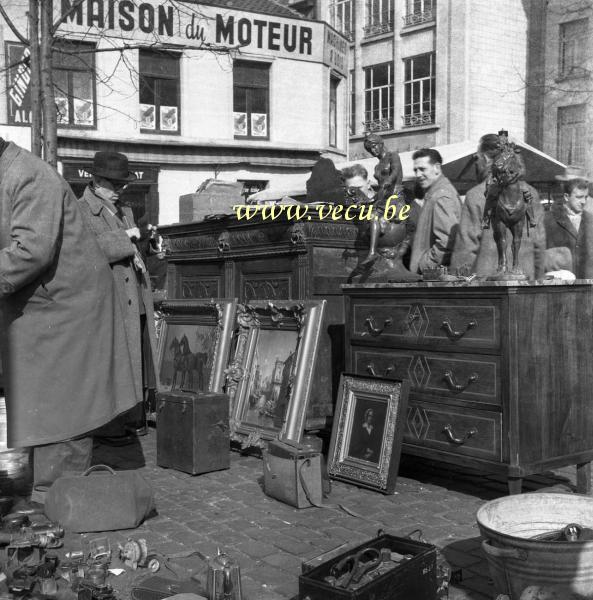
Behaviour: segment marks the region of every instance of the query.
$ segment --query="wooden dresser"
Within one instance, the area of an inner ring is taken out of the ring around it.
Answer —
[[[346,311],[346,370],[351,373],[410,380],[411,389],[403,449],[406,453],[508,475],[509,493],[520,493],[523,476],[566,465],[577,464],[577,483],[580,493],[590,493],[590,462],[593,458],[593,280],[581,280],[573,284],[545,285],[530,283],[481,283],[465,285],[438,283],[345,285]]]

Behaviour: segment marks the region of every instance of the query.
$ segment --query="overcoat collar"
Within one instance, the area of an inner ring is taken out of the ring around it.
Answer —
[[[564,229],[572,236],[576,239],[579,234],[570,220],[565,205],[553,205],[551,210],[552,214],[558,225]]]
[[[96,194],[95,194],[90,185],[87,185],[84,192],[84,199],[88,204],[93,215],[97,216],[101,211],[102,209],[107,208],[114,214],[117,214],[117,209],[114,204],[108,201],[102,199]]]
[[[9,142],[8,145],[4,151],[0,156],[0,178],[5,174],[12,163],[18,155],[21,150],[19,147],[12,142]]]

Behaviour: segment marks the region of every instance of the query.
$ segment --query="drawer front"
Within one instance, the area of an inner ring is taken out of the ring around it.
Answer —
[[[408,409],[407,420],[404,432],[404,443],[431,448],[453,453],[498,461],[502,460],[501,425],[501,413],[482,410],[462,409],[447,407],[445,403],[439,406],[429,402],[411,401]]]
[[[495,349],[500,346],[500,301],[495,299],[471,299],[467,301],[460,299],[426,299],[414,300],[382,299],[374,302],[356,298],[352,303],[351,334],[354,338],[375,340],[389,344],[401,344],[434,345],[448,347],[459,347]]]
[[[501,399],[499,378],[500,370],[500,360],[497,356],[433,353],[423,353],[403,350],[375,351],[360,347],[351,347],[352,370],[357,374],[409,380],[412,391],[433,395],[459,398],[500,405]]]

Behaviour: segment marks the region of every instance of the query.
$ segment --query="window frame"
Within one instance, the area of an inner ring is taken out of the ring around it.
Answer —
[[[238,112],[244,112],[235,110],[234,99],[235,91],[238,86],[247,90],[260,89],[266,89],[266,121],[267,127],[265,136],[259,135],[253,135],[252,129],[251,118],[252,111],[248,110],[251,102],[249,93],[246,100],[247,135],[241,135],[233,132],[234,139],[243,140],[251,140],[270,141],[271,119],[271,87],[270,83],[271,67],[271,63],[249,60],[235,60],[233,64],[233,115]],[[247,86],[244,84],[238,85],[235,78],[235,70],[237,65],[241,66],[244,64],[253,67],[257,67],[266,72],[266,84],[262,85],[254,82]]]
[[[354,0],[330,0],[328,9],[330,18],[329,19],[330,25],[345,36],[349,41],[353,41],[355,26],[355,19]],[[344,27],[344,15],[348,13],[349,21],[349,28]],[[338,24],[338,14],[342,20],[342,25]]]
[[[435,51],[403,58],[403,88],[404,98],[403,105],[404,113],[402,117],[403,123],[403,127],[408,128],[434,124],[436,114],[436,54]],[[414,77],[414,61],[429,56],[430,60],[429,66],[430,72],[429,76],[419,77]],[[424,82],[429,81],[429,95],[430,111],[424,111]],[[414,84],[419,83],[420,99],[416,102],[414,99]],[[420,104],[422,111],[419,113],[413,113],[413,105]],[[406,98],[408,87],[410,85],[410,102],[406,102]],[[410,79],[407,79],[408,65],[408,61],[411,61],[410,66]],[[410,110],[408,115],[408,106]]]
[[[564,22],[559,24],[559,44],[558,67],[558,74],[560,79],[582,77],[588,77],[588,72],[582,65],[574,64],[580,60],[583,64],[586,60],[584,50],[588,40],[589,21],[588,17],[582,18]],[[583,29],[575,39],[567,30],[568,28],[582,23]],[[567,52],[567,48],[571,48],[573,55],[573,59],[572,64],[567,67],[565,64]],[[570,40],[570,45],[567,41]]]
[[[338,77],[330,74],[329,89],[329,113],[328,142],[329,147],[338,148],[338,91],[341,81]],[[333,103],[333,116],[332,113],[332,101]]]
[[[52,67],[54,94],[54,100],[62,95],[56,95],[56,73],[61,72],[67,74],[67,84],[68,88],[65,92],[68,105],[68,123],[60,122],[58,115],[58,108],[56,103],[56,119],[58,128],[68,128],[86,130],[93,130],[97,129],[97,94],[96,75],[95,52],[97,45],[94,43],[75,40],[56,40],[52,49]],[[74,107],[74,99],[85,100],[74,96],[74,90],[73,73],[90,73],[91,81],[93,120],[93,124],[78,124],[74,122],[76,115]],[[79,55],[72,52],[75,48],[79,50],[83,48],[88,51],[83,54],[90,56],[90,64],[86,64],[85,68],[67,67],[56,66],[54,59],[54,53],[65,55],[77,56],[79,60],[83,60]]]
[[[587,135],[587,103],[561,106],[557,108],[557,154],[558,160],[568,165],[584,167],[586,162],[586,147],[585,142]],[[570,146],[565,156],[563,138],[567,131],[573,132],[572,139]],[[563,119],[569,119],[569,111],[578,112],[575,109],[582,112],[579,120],[568,121],[563,123]],[[575,155],[578,150],[580,161],[574,159],[571,155],[574,151]],[[573,146],[573,140],[583,140],[581,144],[577,146]],[[579,125],[583,127],[579,132]],[[568,116],[563,118],[563,114]]]
[[[404,27],[410,27],[435,21],[436,17],[436,0],[406,0],[406,13],[403,17]],[[418,4],[420,5],[420,9],[415,9]]]
[[[395,7],[394,0],[366,0],[365,5],[365,17],[364,36],[369,37],[393,31],[394,27],[394,13]],[[378,4],[379,10],[375,10]],[[375,19],[376,15],[378,15],[378,19]]]
[[[366,130],[375,131],[382,131],[389,130],[394,128],[395,91],[394,80],[394,61],[387,61],[382,63],[378,63],[364,68],[364,121]],[[376,86],[374,84],[374,70],[387,64],[387,84]],[[387,108],[387,117],[380,116],[377,118],[372,118],[372,114],[377,110],[381,115],[384,109],[383,104],[383,97],[382,90],[387,90],[388,101]],[[374,92],[378,92],[379,108],[369,108],[368,105],[369,92],[372,106],[375,95]],[[370,72],[371,83],[370,87],[367,87],[367,72]],[[380,122],[387,121],[386,125]]]
[[[349,74],[349,99],[350,103],[349,110],[349,131],[350,135],[356,135],[356,88],[355,71],[350,69]]]
[[[149,48],[139,50],[138,61],[139,84],[138,95],[139,100],[138,107],[140,112],[141,97],[143,83],[142,78],[150,78],[157,81],[154,91],[155,99],[155,128],[150,128],[142,127],[142,122],[140,119],[140,133],[146,134],[167,135],[181,136],[181,63],[181,54],[177,52],[165,51],[156,51]],[[160,101],[161,96],[160,91],[162,80],[173,81],[177,81],[177,126],[176,130],[166,129],[162,129],[161,125],[161,106],[163,106]],[[176,64],[175,74],[169,75],[165,73],[147,72],[143,72],[141,66],[141,57],[143,53],[147,55],[164,55],[174,60]]]

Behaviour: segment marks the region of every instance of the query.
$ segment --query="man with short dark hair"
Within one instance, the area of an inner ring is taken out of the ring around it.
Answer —
[[[414,170],[417,182],[424,192],[424,204],[419,219],[412,247],[410,271],[422,273],[428,269],[449,265],[451,253],[461,214],[461,202],[456,190],[447,178],[442,174],[442,157],[436,149],[424,148],[415,152],[412,157]]]

